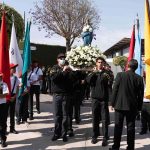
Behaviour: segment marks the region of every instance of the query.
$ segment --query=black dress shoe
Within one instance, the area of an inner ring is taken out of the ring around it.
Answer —
[[[97,137],[92,137],[91,143],[94,144],[98,143],[97,142]]]
[[[2,139],[1,143],[1,147],[4,147],[2,148],[7,147],[6,141],[3,141]]]
[[[63,142],[67,142],[68,140],[67,136],[65,136],[67,135],[63,136]]]
[[[14,129],[9,131],[11,132],[9,133],[18,134],[18,132]]]
[[[80,124],[81,120],[82,119],[76,119],[76,122],[75,120],[76,124]]]
[[[108,140],[111,138],[108,136],[105,138]]]
[[[72,130],[68,131],[68,133],[69,137],[73,137],[74,135],[73,130]]]
[[[20,125],[20,121],[17,121],[16,124],[19,125]]]
[[[146,131],[142,131],[138,134],[142,135],[148,133]]]
[[[40,114],[42,112],[38,111],[37,110],[37,114]]]
[[[30,115],[29,120],[34,120],[33,116],[31,116]]]
[[[61,137],[57,135],[54,135],[51,140],[51,141],[55,141]]]
[[[9,133],[10,132],[6,131],[5,135],[8,135]]]
[[[103,139],[102,144],[102,146],[107,146],[108,144],[107,139]]]

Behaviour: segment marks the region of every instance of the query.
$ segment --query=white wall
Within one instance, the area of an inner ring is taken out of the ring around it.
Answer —
[[[123,50],[123,56],[124,56],[128,57],[129,51],[129,47],[124,49]]]
[[[121,67],[119,66],[115,66],[113,63],[113,58],[109,58],[105,60],[107,61],[107,62],[111,67],[112,72],[113,70],[114,76],[115,78],[118,72],[122,72]]]

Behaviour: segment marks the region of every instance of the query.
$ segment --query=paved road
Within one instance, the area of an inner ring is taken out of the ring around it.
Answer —
[[[53,121],[54,123],[53,116],[53,110],[52,97],[48,95],[41,95],[41,114],[37,114],[35,110],[34,114],[35,118],[32,122],[31,120],[28,126],[24,125],[26,124],[16,125],[16,129],[20,133],[16,135],[12,134],[9,134],[8,137],[7,144],[8,142],[8,147],[3,149],[12,150],[108,150],[111,145],[112,145],[113,135],[113,129],[114,125],[112,120],[113,120],[114,115],[112,111],[110,114],[112,123],[109,130],[110,134],[109,146],[105,147],[101,147],[102,136],[100,136],[99,141],[96,145],[91,144],[92,127],[91,122],[92,121],[91,114],[91,105],[90,101],[85,101],[84,104],[81,109],[82,109],[82,113],[81,115],[82,121],[80,125],[75,125],[77,124],[73,123],[73,127],[75,131],[75,136],[69,139],[68,143],[64,143],[61,139],[55,142],[51,142],[51,138],[53,134],[53,125],[54,127]],[[142,136],[138,134],[140,130],[140,123],[138,120],[136,123],[136,139],[135,144],[136,150],[150,150],[150,134],[147,134]],[[122,137],[121,148],[122,150],[126,148],[126,127],[124,127],[124,129]],[[8,124],[9,126],[9,121]]]

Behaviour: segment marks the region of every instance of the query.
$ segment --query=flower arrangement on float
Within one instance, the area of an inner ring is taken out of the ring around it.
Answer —
[[[106,59],[106,56],[103,54],[101,52],[98,47],[86,46],[77,46],[79,47],[75,47],[70,50],[72,51],[68,51],[66,56],[66,60],[70,63],[69,64],[75,68],[90,68],[94,66],[95,64],[96,58],[99,57],[104,57],[102,58]]]

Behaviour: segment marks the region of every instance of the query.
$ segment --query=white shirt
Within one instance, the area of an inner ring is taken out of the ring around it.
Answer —
[[[27,87],[31,87],[30,86],[30,83],[28,79],[27,80]],[[22,83],[22,78],[19,78],[20,83]],[[24,90],[26,93],[27,89],[27,88]],[[21,89],[21,86],[20,87]]]
[[[3,94],[9,93],[9,90],[7,85],[4,81],[3,83]],[[0,104],[6,103],[6,97],[4,98],[0,98]]]
[[[13,92],[15,94],[18,86],[20,85],[20,81],[17,76],[13,76],[15,75],[11,76],[10,75],[11,87],[11,93],[14,85],[15,79],[16,77],[16,81],[15,86]]]
[[[42,70],[38,67],[37,67],[35,68],[34,69],[34,70],[29,72],[28,76],[29,80],[30,83],[39,79],[39,76],[42,76],[43,74]],[[33,84],[34,85],[40,85],[40,81],[38,81]],[[29,79],[29,77],[30,77],[30,78]]]

